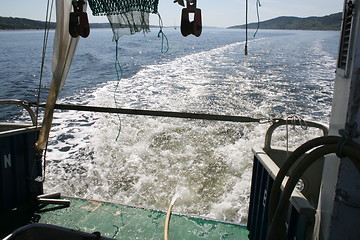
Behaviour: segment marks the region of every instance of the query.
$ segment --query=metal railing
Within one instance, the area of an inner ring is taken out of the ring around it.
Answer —
[[[23,107],[29,114],[32,122],[35,127],[37,124],[37,119],[34,112],[31,108],[29,103],[28,102],[23,100],[9,99],[0,99],[0,105],[15,105]]]

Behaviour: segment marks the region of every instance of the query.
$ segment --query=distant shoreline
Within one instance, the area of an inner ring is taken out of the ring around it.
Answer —
[[[248,29],[257,29],[259,25],[259,29],[290,30],[330,30],[337,31],[341,29],[342,12],[332,14],[321,17],[306,17],[308,18],[290,17],[284,16],[275,18],[257,23],[252,23],[248,24]],[[245,29],[246,25],[245,24],[241,25],[236,25],[227,28],[229,29]]]
[[[332,14],[321,17],[309,17],[305,18],[293,17],[279,17],[257,23],[249,23],[247,27],[250,29],[256,29],[259,25],[259,29],[284,30],[331,30],[335,31],[340,30],[341,26],[342,13],[341,12]],[[24,18],[10,17],[0,17],[0,30],[44,30],[46,25],[44,21],[33,20]],[[111,28],[110,23],[90,23],[90,28]],[[243,24],[222,28],[223,29],[245,29],[247,25]],[[57,23],[51,22],[49,25],[50,29],[55,29]],[[158,26],[151,25],[150,28],[158,28]],[[164,28],[173,28],[176,26],[168,26]],[[204,26],[204,28],[212,28],[208,27]]]
[[[260,30],[273,31],[340,31],[338,30],[313,30],[295,29],[261,29],[260,27]],[[0,29],[0,32],[6,32],[25,31],[44,31],[44,29],[33,29],[30,28],[26,29]],[[241,30],[245,31],[245,29],[235,28],[229,28],[211,27],[207,27],[205,28],[214,29],[219,29],[231,31],[236,31]],[[91,29],[95,30],[96,29],[109,29],[111,32],[111,28],[100,28],[92,27]],[[158,27],[152,27],[149,29],[154,30],[158,30]],[[163,29],[173,29],[173,27],[163,27]],[[53,28],[49,30],[51,31],[55,31],[55,28]],[[251,30],[255,31],[255,29],[248,29]],[[180,31],[179,29],[176,30]],[[251,35],[251,32],[250,33]]]

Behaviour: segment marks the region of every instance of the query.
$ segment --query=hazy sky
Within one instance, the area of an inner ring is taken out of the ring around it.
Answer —
[[[343,5],[343,0],[260,0],[261,6],[259,9],[260,19],[261,21],[280,16],[295,16],[299,17],[318,16],[322,16],[342,11]],[[197,7],[202,10],[203,25],[210,26],[226,27],[245,23],[245,0],[197,0]],[[47,0],[0,0],[0,16],[9,17],[20,17],[41,20],[45,19]],[[159,12],[164,22],[164,25],[179,25],[182,6],[173,3],[173,0],[159,0]],[[249,22],[256,22],[256,0],[249,0]],[[93,17],[89,8],[88,13],[90,17],[90,22],[104,22],[108,20],[104,17]],[[151,24],[158,24],[158,17],[151,17]]]

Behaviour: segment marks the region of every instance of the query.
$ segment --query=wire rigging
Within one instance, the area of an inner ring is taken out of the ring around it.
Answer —
[[[246,2],[246,15],[245,13],[246,17],[246,35],[245,33],[246,38],[245,43],[245,47],[244,52],[245,50],[245,55],[248,55],[248,0],[244,1]]]
[[[37,100],[36,117],[37,121],[36,122],[38,123],[39,113],[39,107],[41,95],[41,91],[42,81],[44,69],[46,53],[47,46],[48,42],[50,27],[50,23],[52,15],[52,11],[54,2],[54,0],[52,0],[51,5],[51,7],[50,4],[50,0],[48,0],[47,5],[46,15],[45,26],[43,42],[42,58],[41,63],[40,73],[39,80],[38,91]],[[36,128],[38,125],[38,124],[36,124]],[[50,6],[50,10],[49,7]]]
[[[36,119],[36,123],[35,127],[38,128],[39,116],[40,103],[41,95],[42,82],[43,76],[45,63],[46,53],[48,42],[50,27],[50,23],[52,15],[54,0],[51,1],[51,6],[50,4],[50,0],[48,0],[47,3],[46,15],[45,20],[45,24],[43,42],[42,56],[41,63],[39,80],[38,91],[36,106],[36,114],[35,112]],[[37,156],[34,156],[32,164],[32,169],[31,174],[35,173],[34,172],[35,166],[37,160],[43,158],[43,172],[42,177],[38,177],[34,180],[40,182],[45,182],[46,170],[46,156],[48,144],[48,142],[47,142],[43,153]],[[34,176],[32,176],[32,179],[34,179]]]

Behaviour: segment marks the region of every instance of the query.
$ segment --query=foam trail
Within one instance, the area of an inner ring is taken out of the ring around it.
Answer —
[[[121,115],[122,131],[118,142],[115,141],[119,123],[116,115],[69,112],[59,112],[56,116],[53,136],[49,148],[48,181],[45,187],[50,191],[60,191],[65,194],[161,209],[167,209],[169,198],[173,206],[176,202],[176,211],[245,223],[247,219],[247,205],[249,201],[253,146],[263,146],[264,136],[268,125],[229,123]],[[116,94],[119,106],[126,108],[214,113],[258,117],[283,117],[290,113],[297,113],[305,118],[325,122],[329,114],[329,105],[331,98],[332,82],[328,80],[333,74],[331,61],[335,62],[334,57],[322,48],[321,38],[316,33],[296,32],[285,36],[261,39],[252,43],[252,48],[247,58],[242,57],[243,42],[230,44],[210,50],[179,56],[153,64],[143,66],[141,70],[121,81],[119,89]],[[114,105],[113,93],[116,82],[112,81],[101,84],[93,91],[85,92],[75,98],[85,97],[84,104],[110,107]],[[291,136],[291,142],[303,142],[303,135],[310,139],[318,134],[294,131]],[[274,134],[273,143],[280,145],[285,144],[284,129],[280,129],[278,133]],[[297,42],[296,47],[277,44],[280,40],[284,42]],[[299,35],[307,37],[306,41],[301,41]],[[328,65],[322,62],[327,59]],[[63,101],[71,102],[72,98]]]

